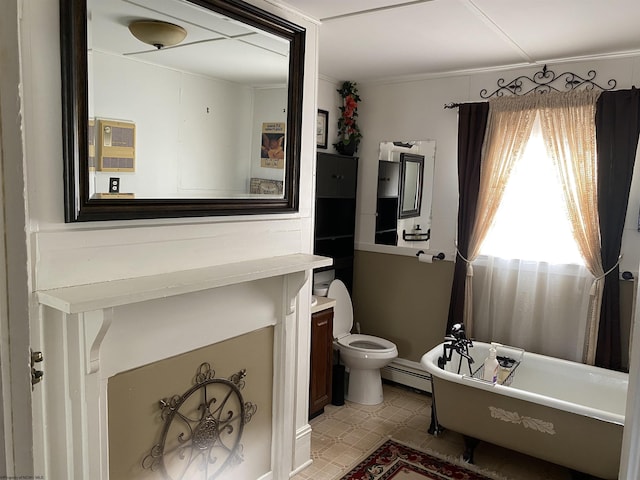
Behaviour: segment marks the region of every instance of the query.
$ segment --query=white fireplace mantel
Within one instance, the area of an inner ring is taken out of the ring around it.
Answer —
[[[294,273],[331,265],[332,261],[330,258],[306,254],[292,254],[261,259],[211,266],[203,268],[186,270],[141,277],[36,291],[39,303],[68,314],[78,313],[105,309],[145,301],[163,298],[267,278]]]
[[[49,416],[55,418],[60,428],[50,430],[58,432],[56,437],[46,439],[52,454],[51,475],[55,478],[90,478],[104,480],[109,479],[108,464],[107,381],[109,376],[133,367],[147,357],[128,359],[129,365],[120,364],[119,352],[112,346],[103,348],[108,331],[116,319],[117,308],[152,301],[168,302],[173,298],[182,303],[188,294],[198,295],[222,287],[239,288],[240,284],[281,277],[275,319],[267,319],[226,322],[217,329],[207,329],[207,334],[213,330],[225,330],[205,340],[214,343],[232,335],[244,333],[269,325],[274,327],[274,363],[271,471],[264,473],[263,480],[283,480],[289,478],[297,440],[292,414],[299,388],[309,388],[296,385],[297,346],[298,324],[302,319],[296,308],[298,295],[313,269],[332,265],[332,259],[308,254],[291,254],[147,276],[35,291],[37,300],[43,307],[43,326],[49,347],[46,353],[47,369],[57,378],[65,378],[64,386],[42,383],[47,392]],[[155,346],[145,347],[148,342],[141,342],[141,349],[147,348],[154,354],[178,354]],[[175,342],[170,342],[175,351],[185,346]],[[120,322],[119,327],[136,328]],[[141,323],[153,320],[141,318]]]

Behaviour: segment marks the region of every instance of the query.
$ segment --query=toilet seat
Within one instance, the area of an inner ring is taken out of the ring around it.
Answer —
[[[351,334],[351,330],[353,326],[353,307],[349,293],[344,283],[340,280],[334,280],[330,283],[326,297],[336,300],[336,304],[334,307],[333,336],[336,340]]]
[[[366,353],[375,353],[384,354],[393,352],[397,348],[395,344],[385,339],[369,335],[357,334],[350,334],[341,337],[337,341],[338,345],[341,347],[356,351],[360,351]]]

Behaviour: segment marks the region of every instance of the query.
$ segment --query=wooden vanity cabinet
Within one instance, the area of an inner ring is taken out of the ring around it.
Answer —
[[[323,413],[325,405],[331,403],[332,397],[333,342],[333,308],[329,308],[312,314],[311,319],[311,344],[310,367],[309,394],[309,419]]]

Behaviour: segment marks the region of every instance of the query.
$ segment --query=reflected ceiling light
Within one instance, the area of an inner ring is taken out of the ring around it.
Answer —
[[[129,29],[133,36],[143,42],[154,46],[158,49],[169,46],[175,45],[183,41],[187,34],[184,28],[177,25],[162,21],[150,20],[140,20],[129,23]]]

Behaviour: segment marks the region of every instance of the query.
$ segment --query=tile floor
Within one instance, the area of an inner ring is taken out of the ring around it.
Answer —
[[[459,457],[463,450],[463,438],[454,432],[446,431],[437,437],[427,434],[430,418],[431,397],[396,385],[384,384],[384,403],[374,406],[367,406],[346,402],[344,406],[327,405],[324,413],[309,421],[312,428],[311,446],[313,463],[306,469],[294,476],[292,480],[336,480],[347,472],[384,439],[390,437],[418,449],[435,451],[445,455]],[[475,450],[475,463],[478,467],[495,472],[504,478],[515,480],[568,480],[572,477],[567,469],[482,442]]]

